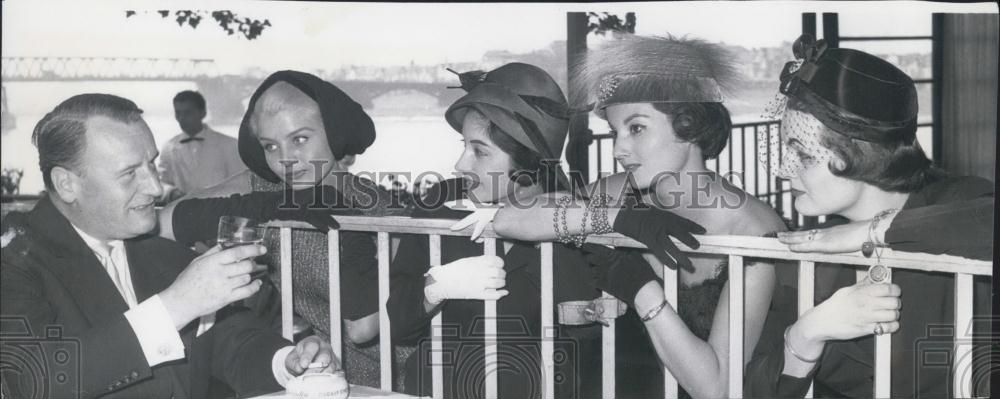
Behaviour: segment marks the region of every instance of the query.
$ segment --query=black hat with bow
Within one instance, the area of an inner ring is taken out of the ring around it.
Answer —
[[[797,60],[786,63],[781,74],[780,92],[790,99],[798,100],[801,108],[814,116],[827,127],[848,137],[869,142],[910,141],[915,139],[918,109],[917,93],[913,80],[905,73],[887,61],[859,50],[839,48],[829,48],[823,40],[816,41],[811,35],[801,35],[794,44],[793,50]]]

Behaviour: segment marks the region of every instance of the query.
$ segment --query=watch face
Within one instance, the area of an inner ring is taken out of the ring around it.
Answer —
[[[890,272],[888,268],[882,265],[874,265],[869,268],[868,272],[868,276],[871,281],[875,283],[880,283],[885,282],[889,279]]]

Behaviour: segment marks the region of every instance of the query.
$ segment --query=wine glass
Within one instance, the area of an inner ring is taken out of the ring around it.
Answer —
[[[249,219],[236,216],[223,216],[219,218],[217,240],[223,249],[227,249],[243,245],[258,245],[263,243],[264,237],[264,227]]]

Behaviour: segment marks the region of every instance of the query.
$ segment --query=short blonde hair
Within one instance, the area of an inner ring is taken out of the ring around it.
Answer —
[[[256,102],[252,111],[250,122],[251,128],[255,135],[259,128],[259,118],[266,116],[268,117],[273,116],[280,112],[289,111],[307,113],[318,116],[321,115],[319,105],[310,97],[292,84],[282,81],[275,83],[264,91]]]

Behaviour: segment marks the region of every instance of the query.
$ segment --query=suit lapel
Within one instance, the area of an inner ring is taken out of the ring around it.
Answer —
[[[115,286],[104,267],[67,220],[55,207],[47,197],[43,197],[31,212],[28,222],[32,229],[50,250],[49,254],[55,258],[50,262],[43,262],[53,273],[72,296],[90,324],[97,324],[106,319],[123,313],[128,310],[128,306]]]
[[[140,237],[135,239],[125,240],[125,248],[134,290],[139,303],[169,287],[176,277],[177,267],[170,267],[165,263],[171,260],[160,257],[145,256],[152,252]]]

